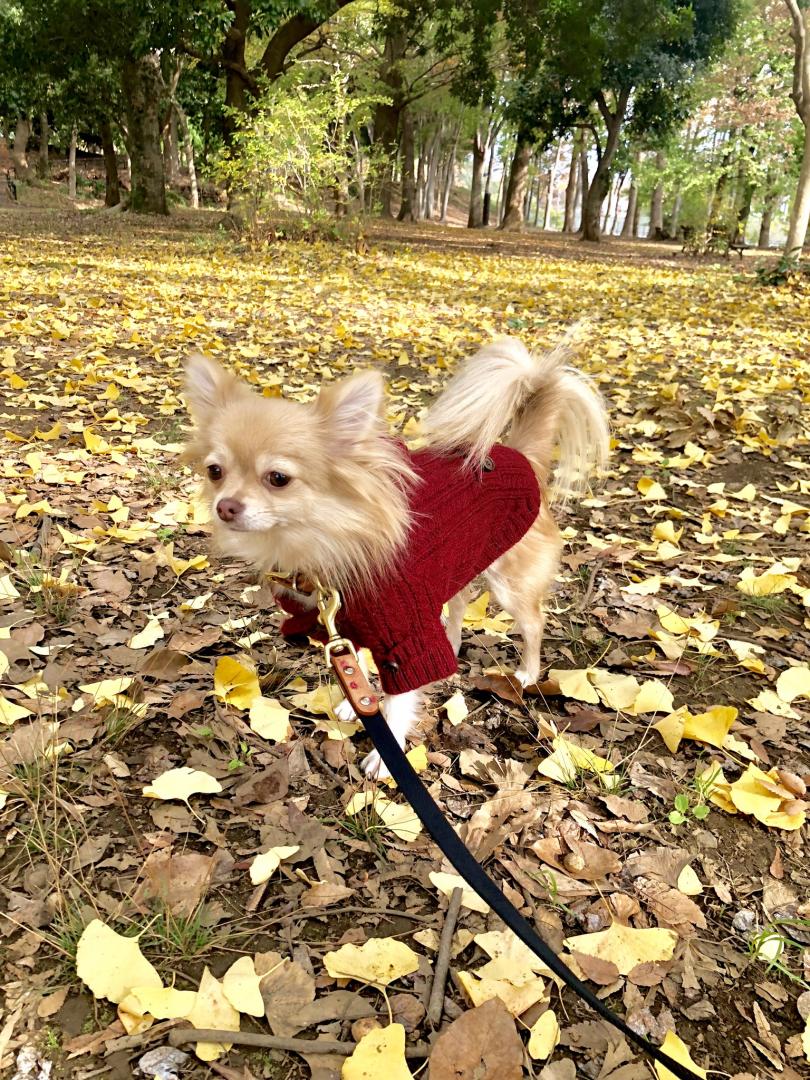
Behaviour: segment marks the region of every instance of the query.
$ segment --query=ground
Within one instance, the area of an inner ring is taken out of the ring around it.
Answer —
[[[521,696],[507,676],[518,662],[511,622],[481,599],[469,609],[458,676],[432,691],[423,726],[425,783],[510,897],[634,1028],[658,1043],[675,1031],[699,1067],[760,1077],[808,1075],[801,1038],[810,1005],[810,879],[802,797],[810,769],[810,632],[807,290],[758,284],[755,261],[687,261],[673,246],[614,242],[596,246],[541,233],[511,238],[438,226],[371,228],[362,243],[281,242],[254,249],[226,228],[220,213],[178,213],[165,222],[39,202],[0,213],[0,358],[3,491],[0,497],[0,716],[3,1008],[0,1018],[0,1069],[10,1070],[26,1047],[59,1077],[126,1076],[184,1020],[141,1021],[130,999],[125,1031],[104,981],[109,944],[78,940],[94,919],[137,942],[165,984],[192,991],[246,956],[261,974],[260,1020],[242,1013],[242,1031],[354,1043],[393,1017],[417,1051],[436,1038],[426,1015],[448,903],[428,875],[442,868],[436,848],[406,819],[398,834],[368,806],[352,816],[351,796],[374,791],[357,769],[368,744],[324,713],[324,666],[315,648],[283,644],[272,599],[247,568],[215,556],[193,478],[179,458],[186,422],[177,379],[183,357],[198,348],[232,365],[258,387],[309,399],[322,381],[370,364],[389,376],[391,425],[415,436],[415,419],[458,360],[494,334],[513,333],[540,350],[581,320],[576,363],[594,377],[611,411],[611,468],[590,495],[557,510],[567,543],[546,633],[543,681]],[[631,1080],[651,1073],[629,1046],[499,936],[497,919],[469,908],[463,897],[440,1018],[445,1058],[433,1053],[430,1077]],[[208,1065],[189,1057],[181,1077],[338,1078],[342,1057],[236,1047]],[[383,994],[369,975],[337,981],[328,953],[375,937],[404,943],[418,954]],[[634,958],[580,938],[612,926],[662,930],[653,949]],[[202,773],[209,792],[159,800],[143,793],[165,771],[186,765]],[[550,1002],[561,1032],[548,1064],[519,1041]],[[255,886],[249,872],[256,854],[281,847],[279,868]],[[499,1002],[468,1011],[496,992],[477,973],[494,952]],[[250,706],[258,691],[278,705]]]

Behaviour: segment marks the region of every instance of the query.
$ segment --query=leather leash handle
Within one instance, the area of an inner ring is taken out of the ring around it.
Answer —
[[[371,686],[361,667],[352,647],[340,641],[328,645],[328,659],[334,671],[345,697],[349,702],[357,715],[364,719],[373,716],[379,712],[380,704],[379,697]]]
[[[377,711],[372,716],[358,711],[367,732],[396,783],[427,831],[463,879],[501,918],[506,925],[556,975],[603,1019],[623,1034],[628,1040],[654,1060],[665,1067],[678,1080],[701,1080],[701,1075],[678,1062],[635,1031],[615,1013],[580,979],[571,970],[515,908],[460,839],[421,781],[388,727],[382,715]],[[330,659],[337,672],[336,659]]]

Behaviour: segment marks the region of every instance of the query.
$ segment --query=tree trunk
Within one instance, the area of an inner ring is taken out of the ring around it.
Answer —
[[[810,221],[810,103],[808,103],[808,115],[805,127],[802,163],[795,196],[791,210],[788,233],[783,254],[788,261],[797,262],[801,257]]]
[[[662,179],[659,179],[654,188],[652,193],[650,209],[650,220],[648,230],[648,238],[659,240],[663,238],[663,200],[664,192]],[[665,159],[663,153],[658,151],[655,158],[656,168],[660,177],[665,165]]]
[[[562,145],[562,139],[557,144],[554,160],[548,174],[548,182],[547,195],[543,218],[542,228],[545,232],[549,229],[554,195],[554,183],[556,171],[559,163]]]
[[[460,128],[460,122],[456,127],[452,143],[447,161],[442,198],[440,221],[443,223],[446,222],[448,207],[455,179],[456,163],[456,157]]]
[[[233,13],[233,18],[226,31],[221,51],[226,86],[223,125],[226,148],[233,146],[233,138],[239,124],[239,118],[244,115],[250,93],[250,85],[246,78],[246,43],[251,14],[250,0],[231,0],[228,6]]]
[[[105,193],[105,206],[110,207],[120,204],[120,190],[117,159],[111,128],[109,120],[105,118],[100,124],[100,134],[104,159],[106,180]]]
[[[39,148],[36,171],[38,178],[43,179],[48,179],[50,174],[49,155],[49,137],[50,131],[47,113],[43,110],[40,114],[40,125]]]
[[[490,224],[491,206],[491,183],[499,126],[495,131],[490,140],[489,155],[489,159],[486,177],[482,210],[482,226],[486,227]]]
[[[483,178],[485,155],[485,146],[482,132],[480,127],[476,127],[473,139],[472,173],[469,210],[467,228],[477,228],[482,225],[483,209],[482,201]]]
[[[193,146],[187,117],[182,107],[176,101],[175,106],[180,130],[182,134],[184,149],[190,184],[190,200],[191,208],[199,208],[199,195],[195,161]]]
[[[588,165],[588,159],[587,148],[583,147],[579,156],[579,174],[580,222],[579,229],[583,232],[585,225],[586,209],[590,187]],[[583,144],[586,138],[583,135]],[[604,190],[601,197],[604,198]]]
[[[575,225],[576,199],[578,184],[579,152],[580,132],[576,130],[572,143],[569,176],[566,188],[563,233],[573,233]]]
[[[682,205],[682,194],[679,189],[675,196],[671,216],[669,231],[672,239],[677,240],[680,226],[680,216]]]
[[[435,216],[437,199],[436,199],[439,159],[439,151],[443,134],[443,124],[431,137],[429,152],[427,162],[425,192],[425,199],[424,218],[431,221]]]
[[[638,191],[634,175],[631,179],[625,216],[620,235],[623,239],[635,237],[634,225],[636,214]]]
[[[167,214],[164,170],[161,149],[159,109],[162,83],[159,54],[152,52],[136,60],[127,57],[123,63],[122,76],[128,133],[128,146],[132,167],[132,179],[130,197],[130,208],[137,213]]]
[[[399,143],[400,114],[403,108],[403,79],[399,65],[405,53],[407,42],[403,32],[390,33],[386,38],[379,77],[386,89],[390,101],[376,104],[374,115],[374,141],[380,148],[385,162],[382,175],[381,208],[383,217],[393,217],[393,202],[395,191],[394,172]]]
[[[765,179],[763,206],[757,247],[763,249],[768,249],[770,245],[770,235],[773,211],[777,201],[777,194],[773,187],[775,179],[773,172],[769,169]]]
[[[729,177],[729,166],[731,161],[733,144],[736,138],[736,129],[731,129],[728,134],[726,147],[721,158],[720,170],[710,202],[708,213],[708,226],[716,225],[719,221]]]
[[[77,128],[74,123],[71,130],[71,135],[68,162],[68,195],[70,199],[76,199],[77,188],[76,177]]]
[[[519,230],[523,228],[524,222],[524,203],[532,151],[532,144],[528,132],[519,132],[511,167],[505,196],[503,217],[501,228],[505,230]]]
[[[401,203],[398,215],[398,221],[414,222],[416,218],[415,205],[416,190],[415,185],[414,158],[415,151],[414,138],[414,127],[412,111],[410,106],[406,106],[401,113],[402,127],[402,192]]]
[[[804,126],[804,139],[802,163],[795,197],[792,205],[788,233],[784,250],[784,259],[796,263],[801,257],[810,219],[810,9],[796,0],[785,0],[791,22],[791,35],[794,45],[793,85],[791,93],[797,112]]]
[[[173,185],[178,183],[180,176],[180,162],[178,129],[176,109],[172,102],[169,112],[168,120],[163,130],[164,173],[168,184]]]
[[[29,175],[29,168],[27,158],[27,148],[31,129],[30,120],[26,117],[19,117],[16,123],[15,130],[14,143],[11,149],[11,156],[17,179],[27,179]]]
[[[607,128],[607,138],[588,192],[583,222],[582,235],[583,240],[596,241],[600,240],[600,214],[602,202],[608,186],[611,166],[618,146],[619,137],[629,97],[629,90],[623,90],[617,99],[615,112],[611,113],[602,95],[597,101]]]

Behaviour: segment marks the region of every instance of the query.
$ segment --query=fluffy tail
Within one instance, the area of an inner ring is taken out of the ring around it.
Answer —
[[[534,358],[517,338],[501,338],[487,345],[463,363],[423,420],[428,446],[443,452],[462,453],[471,468],[481,468],[492,446],[507,433],[504,442],[522,452],[533,464],[543,484],[547,487],[554,448],[560,448],[551,498],[563,500],[585,487],[589,474],[605,464],[609,447],[609,426],[602,400],[589,378],[566,364],[572,354],[566,340],[546,354]]]

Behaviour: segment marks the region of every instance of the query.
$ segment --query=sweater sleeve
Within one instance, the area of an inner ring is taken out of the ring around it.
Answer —
[[[385,651],[383,655],[375,655],[383,691],[389,694],[400,694],[415,690],[453,674],[458,670],[457,659],[440,619],[436,617],[427,624],[411,627],[411,632]]]

